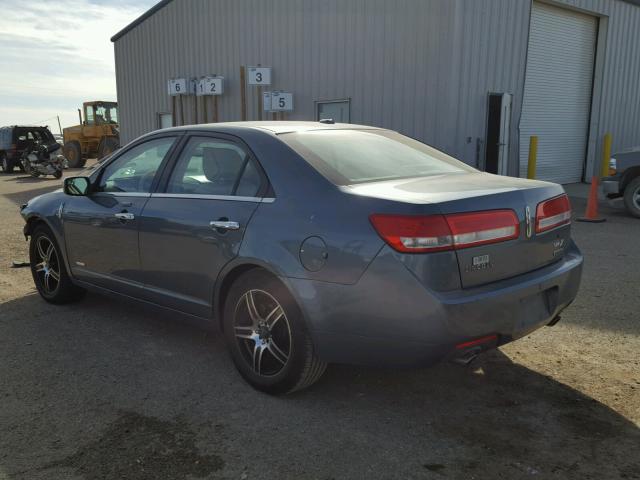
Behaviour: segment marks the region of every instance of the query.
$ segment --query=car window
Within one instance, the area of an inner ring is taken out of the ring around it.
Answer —
[[[181,155],[169,180],[166,192],[178,194],[215,195],[227,196],[232,195],[255,196],[260,186],[260,176],[253,162],[246,151],[235,143],[224,140],[200,137],[195,137],[190,140]]]
[[[345,185],[366,182],[436,175],[450,173],[472,172],[477,170],[427,145],[394,132],[382,130],[364,130],[346,129],[344,130],[321,130],[283,134],[279,137],[332,182],[338,185]]]
[[[124,153],[103,169],[98,188],[98,191],[109,192],[130,192],[149,193],[155,176],[161,164],[175,141],[175,137],[163,137],[140,144]]]

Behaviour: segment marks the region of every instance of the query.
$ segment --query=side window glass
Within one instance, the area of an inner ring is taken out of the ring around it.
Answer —
[[[88,125],[89,124],[93,124],[94,122],[94,117],[93,106],[87,106],[86,110],[85,111],[85,119]]]
[[[175,141],[175,137],[167,137],[149,141],[139,145],[124,153],[103,170],[97,191],[108,192],[130,192],[149,193],[155,176],[161,164]]]
[[[226,196],[233,195],[240,176],[245,169],[245,165],[250,161],[247,152],[234,143],[223,140],[200,137],[195,137],[190,140],[181,155],[171,175],[166,193],[206,195],[219,195]]]
[[[253,161],[249,161],[246,166],[239,183],[235,194],[238,196],[255,197],[259,190],[261,183],[261,176],[254,162]]]

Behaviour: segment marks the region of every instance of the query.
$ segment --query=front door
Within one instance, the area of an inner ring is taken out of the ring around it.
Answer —
[[[203,317],[211,315],[214,287],[218,274],[225,264],[235,257],[238,253],[247,224],[261,201],[260,195],[267,182],[256,161],[243,145],[229,138],[206,136],[194,136],[189,139],[161,190],[152,194],[143,212],[140,228],[140,252],[147,299],[156,303]]]
[[[66,248],[72,273],[75,277],[90,283],[127,294],[139,294],[142,286],[140,282],[140,266],[138,246],[138,228],[141,215],[162,164],[176,140],[176,136],[166,136],[141,143],[124,152],[103,168],[89,196],[68,197],[62,209]]]

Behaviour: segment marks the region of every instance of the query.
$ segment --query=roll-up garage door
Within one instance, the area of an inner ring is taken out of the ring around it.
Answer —
[[[561,183],[581,182],[586,157],[597,29],[597,19],[591,16],[533,1],[522,113],[520,124],[520,176],[526,176],[530,135],[539,136],[536,178]]]

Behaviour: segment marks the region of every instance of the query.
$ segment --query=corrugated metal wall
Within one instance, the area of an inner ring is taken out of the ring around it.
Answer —
[[[157,113],[171,111],[171,101],[165,90],[168,78],[216,73],[226,76],[225,95],[220,98],[220,121],[240,120],[239,66],[260,64],[273,67],[274,89],[291,90],[295,96],[295,110],[288,119],[314,119],[314,101],[351,98],[351,122],[389,127],[425,141],[475,166],[477,140],[485,140],[487,92],[508,92],[514,94],[509,173],[518,174],[518,127],[523,91],[531,1],[527,0],[175,0],[115,42],[116,71],[122,133],[124,142],[157,127]],[[595,126],[600,133],[611,129],[616,148],[640,143],[640,94],[636,86],[640,71],[637,51],[640,9],[619,0],[567,0],[563,2],[609,16],[601,114]],[[250,119],[256,119],[257,94],[250,89]],[[186,119],[192,119],[193,97],[185,100]]]

